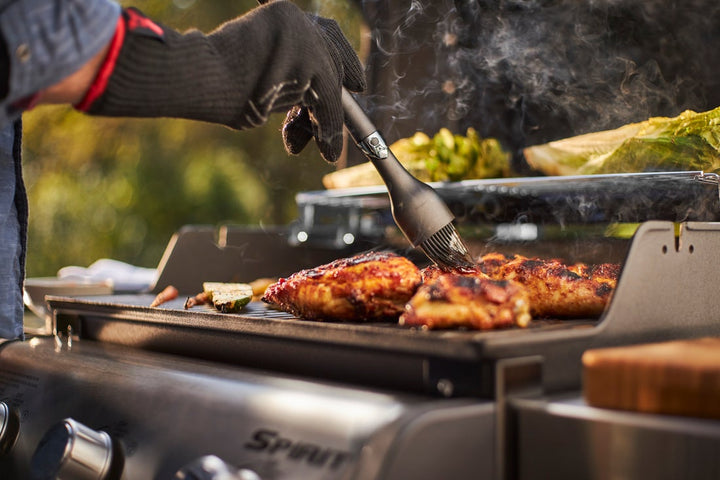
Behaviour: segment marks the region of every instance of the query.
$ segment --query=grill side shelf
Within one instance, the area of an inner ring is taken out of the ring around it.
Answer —
[[[720,282],[720,222],[687,222],[680,225],[678,237],[673,223],[655,221],[642,224],[635,235],[616,291],[605,315],[598,339],[608,344],[616,343],[620,340],[662,341],[671,338],[688,338],[707,335],[720,335],[720,298],[717,294],[717,286]]]

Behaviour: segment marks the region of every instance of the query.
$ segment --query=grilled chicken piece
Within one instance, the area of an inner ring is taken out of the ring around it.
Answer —
[[[454,275],[462,275],[488,279],[490,278],[487,274],[483,272],[479,265],[472,267],[456,267],[450,270],[446,268],[441,268],[435,265],[432,265],[421,269],[421,275],[423,283],[430,283],[443,275],[449,274]]]
[[[516,326],[525,327],[531,321],[527,291],[521,286],[509,281],[492,280],[477,272],[465,271],[460,274],[439,274],[422,285],[406,307],[406,311],[400,317],[400,325],[419,326],[430,329],[461,327],[480,330],[486,330]],[[432,268],[423,270],[429,274],[435,273]]]
[[[262,300],[301,318],[313,320],[363,321],[390,320],[396,321],[406,305],[421,283],[420,271],[409,259],[387,252],[372,252],[334,261],[316,268],[300,271],[269,286],[266,290]]]
[[[567,267],[572,271],[585,278],[590,278],[597,281],[611,283],[614,290],[621,270],[621,265],[612,263],[594,264],[595,265],[580,263],[576,264],[570,265]]]
[[[512,280],[524,286],[529,291],[530,309],[533,317],[595,317],[601,315],[610,299],[616,285],[620,270],[620,266],[616,264],[589,265],[580,263],[572,265],[567,265],[556,259],[548,259],[528,258],[520,255],[508,256],[497,253],[492,253],[482,257],[478,263],[480,270],[492,278],[497,279]]]
[[[507,256],[504,254],[496,252],[492,252],[483,256],[478,259],[477,268],[487,275],[492,275],[497,272],[499,268],[511,261],[517,255],[511,256]]]

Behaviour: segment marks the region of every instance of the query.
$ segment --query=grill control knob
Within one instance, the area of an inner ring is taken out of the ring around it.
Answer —
[[[63,480],[67,479],[80,480],[110,480],[119,478],[122,463],[119,449],[113,447],[113,443],[107,432],[94,430],[71,418],[67,418],[52,427],[41,440],[32,458],[31,468],[33,478],[39,480]]]
[[[0,402],[0,455],[4,455],[10,452],[18,436],[20,424],[17,414],[4,402]]]
[[[199,458],[187,465],[181,468],[175,475],[174,480],[263,480],[255,471],[246,468],[238,469],[228,464],[217,456],[212,455],[208,455]]]

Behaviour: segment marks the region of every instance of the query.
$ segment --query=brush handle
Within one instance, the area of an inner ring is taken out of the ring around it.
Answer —
[[[381,135],[351,94],[343,87],[342,100],[345,117],[345,125],[358,146],[373,164],[379,173],[388,189],[394,220],[414,247],[420,245],[451,222],[454,217],[445,203],[431,187],[412,176],[400,163],[386,144]]]
[[[367,116],[362,108],[357,102],[351,93],[346,88],[342,88],[342,104],[345,115],[345,124],[349,132],[356,142],[361,141],[377,131],[377,128]]]

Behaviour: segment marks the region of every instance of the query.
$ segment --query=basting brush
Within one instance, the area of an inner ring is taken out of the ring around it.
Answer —
[[[393,218],[400,229],[414,247],[418,247],[435,263],[441,268],[469,267],[475,264],[469,254],[466,246],[452,223],[454,216],[439,195],[428,185],[412,176],[399,162],[373,124],[352,95],[343,88],[342,97],[346,127],[358,146],[379,172],[388,190]]]
[[[342,101],[345,117],[345,125],[358,146],[379,172],[388,190],[393,218],[400,229],[413,246],[420,249],[435,263],[441,268],[468,267],[475,265],[465,245],[452,222],[454,216],[445,203],[431,187],[412,176],[400,163],[387,146],[385,141],[350,92],[343,87],[342,94]],[[269,0],[257,0],[260,5],[266,4]]]

